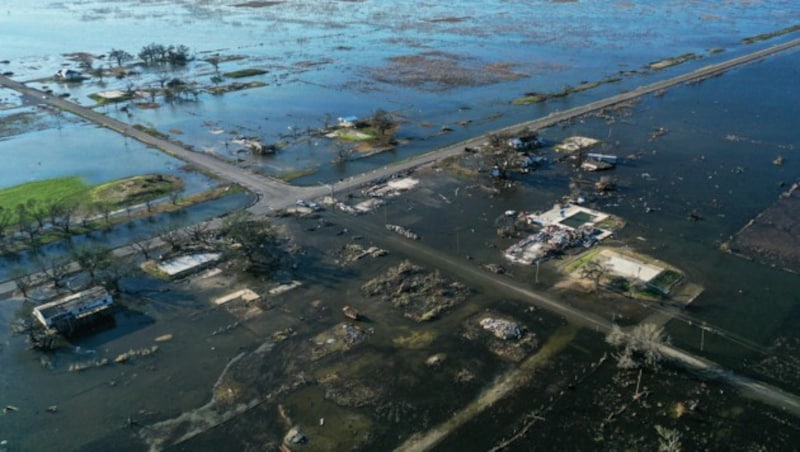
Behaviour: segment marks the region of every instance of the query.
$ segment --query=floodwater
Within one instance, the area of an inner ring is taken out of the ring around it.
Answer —
[[[511,269],[510,279],[581,307],[593,298],[552,290],[561,260],[545,264],[540,272],[503,263],[499,252],[510,243],[495,234],[496,222],[505,210],[544,210],[569,191],[569,177],[591,177],[555,164],[515,178],[515,188],[490,197],[475,181],[440,172],[420,173],[421,187],[356,220],[325,214],[334,224],[323,228],[317,220],[283,220],[304,250],[288,277],[304,285],[281,296],[268,296],[261,314],[241,321],[241,312],[215,306],[211,300],[245,286],[263,293],[275,283],[223,270],[222,274],[168,284],[143,277],[126,280],[115,327],[78,339],[51,355],[28,351],[24,337],[0,327],[0,404],[9,405],[0,422],[0,448],[11,450],[145,449],[165,437],[187,449],[275,449],[290,426],[281,412],[308,435],[307,450],[391,449],[442,424],[519,365],[491,353],[485,339],[469,339],[469,321],[485,311],[509,316],[524,324],[543,347],[554,347],[567,322],[489,284],[462,279],[474,290],[467,300],[431,323],[416,324],[390,306],[365,296],[359,286],[407,258],[456,280],[481,264],[500,263]],[[48,76],[61,66],[65,51],[107,52],[110,47],[138,48],[150,42],[183,43],[200,52],[247,55],[224,69],[265,65],[269,86],[128,114],[109,107],[104,110],[128,121],[183,131],[176,137],[198,148],[225,155],[224,139],[234,133],[276,140],[289,128],[319,127],[326,113],[366,115],[379,106],[410,118],[399,134],[413,141],[396,152],[337,167],[327,163],[335,153],[324,140],[303,140],[273,157],[245,162],[276,174],[314,164],[321,169],[303,183],[340,177],[520,120],[535,117],[747,51],[738,39],[793,24],[800,13],[791,1],[755,6],[750,2],[628,2],[611,6],[582,2],[462,2],[456,12],[447,4],[291,1],[253,9],[218,2],[83,2],[40,5],[11,1],[1,21],[9,69],[25,80]],[[627,219],[614,241],[674,265],[706,290],[667,330],[673,343],[740,372],[795,391],[800,348],[772,348],[778,338],[797,342],[798,276],[720,252],[719,245],[771,202],[800,174],[797,89],[798,61],[795,50],[696,84],[672,88],[660,96],[647,96],[611,124],[594,116],[542,132],[549,141],[577,134],[602,138],[605,152],[632,157],[612,171],[620,184],[616,195],[594,201],[592,206]],[[636,373],[617,371],[612,357],[596,368],[591,365],[613,351],[596,332],[580,330],[570,343],[528,377],[512,395],[478,412],[438,444],[439,450],[486,450],[509,438],[535,416],[542,417],[511,449],[657,449],[656,424],[681,431],[685,449],[791,449],[800,436],[796,419],[673,366],[643,373],[644,400],[635,403]],[[0,143],[8,176],[21,181],[77,173],[94,181],[153,171],[179,171],[180,163],[96,127],[47,117],[45,129],[11,135]],[[454,49],[483,63],[514,62],[529,76],[521,80],[432,91],[376,81],[368,69],[384,66],[388,57]],[[641,75],[563,100],[523,108],[508,103],[525,91],[554,89],[635,68],[660,58],[717,47],[727,51],[656,74]],[[341,322],[341,306],[352,304],[369,316],[367,341],[314,362],[308,358],[313,336]],[[391,254],[340,268],[331,253],[361,234],[363,242],[388,248]],[[72,373],[68,367],[158,344],[155,354]],[[592,310],[630,323],[659,308],[610,307],[600,299]],[[423,236],[413,247],[385,236],[383,223],[403,224]],[[0,304],[3,325],[29,314],[30,304],[12,298]],[[367,402],[343,404],[333,392],[343,386]],[[83,103],[95,84],[61,88]],[[441,125],[471,118],[473,123],[437,137]],[[208,79],[214,70],[197,62],[186,71]],[[448,355],[440,368],[423,364],[435,352]],[[286,340],[263,348],[288,327],[295,333]],[[668,128],[666,136],[649,140],[656,127]],[[298,70],[298,61],[327,61]],[[694,223],[686,217],[694,209],[703,219]],[[787,159],[782,167],[771,163],[779,155]],[[107,164],[122,155],[126,165]],[[167,333],[171,341],[154,342]],[[58,142],[67,154],[54,152]]]

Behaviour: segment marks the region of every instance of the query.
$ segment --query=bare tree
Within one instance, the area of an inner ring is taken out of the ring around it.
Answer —
[[[224,237],[239,245],[235,247],[226,246],[224,251],[242,259],[247,271],[269,274],[276,269],[285,253],[281,246],[278,231],[270,224],[264,221],[253,220],[247,213],[239,212],[228,217],[221,231]]]
[[[113,211],[113,207],[111,203],[105,202],[100,202],[95,204],[95,207],[102,216],[105,224],[106,229],[110,229],[111,225],[111,214]]]
[[[121,67],[124,63],[133,59],[133,55],[123,50],[119,49],[113,49],[108,53],[108,57],[116,62],[118,67]]]
[[[679,452],[682,450],[681,437],[681,433],[677,430],[664,427],[660,425],[656,425],[655,428],[659,437],[659,443],[658,452]]]
[[[215,75],[210,78],[210,79],[212,83],[216,86],[219,86],[220,83],[224,82],[224,77],[220,75]]]
[[[169,196],[170,201],[173,205],[177,205],[181,197],[181,192],[178,190],[174,190],[170,191]]]
[[[36,251],[40,245],[39,240],[41,229],[28,208],[25,204],[18,204],[16,208],[17,218],[17,223],[19,231],[25,233],[29,243],[29,246]]]
[[[186,230],[189,238],[192,242],[205,244],[207,245],[209,243],[210,233],[207,223],[198,223],[188,227]]]
[[[98,244],[90,244],[76,247],[71,250],[70,255],[78,264],[82,270],[86,271],[89,275],[91,283],[96,283],[98,271],[104,268],[110,263],[112,254],[110,249],[104,245]]]
[[[650,323],[644,323],[636,326],[629,332],[625,332],[619,326],[614,325],[606,337],[606,342],[615,347],[622,347],[622,352],[617,355],[619,367],[625,369],[643,367],[657,368],[663,356],[662,348],[669,340],[662,326]]]
[[[181,249],[184,239],[183,234],[179,231],[167,226],[165,226],[158,229],[158,237],[164,242],[168,244],[173,251]]]
[[[47,222],[48,216],[48,206],[40,203],[35,199],[28,199],[26,202],[26,207],[29,214],[34,221],[35,221],[38,228],[40,230],[44,228]]]
[[[27,299],[29,291],[33,286],[33,277],[31,273],[26,269],[18,266],[19,267],[14,267],[10,270],[10,274],[11,278],[15,283],[17,288],[23,296]]]
[[[13,221],[14,214],[12,210],[4,207],[0,206],[0,240],[3,240],[5,237],[8,229],[11,225]]]
[[[69,237],[71,234],[72,219],[79,207],[79,203],[65,200],[51,202],[49,205],[49,210],[50,222],[53,227],[59,229],[65,237]]]
[[[385,136],[387,131],[388,131],[392,128],[393,124],[392,120],[388,112],[382,109],[376,109],[371,116],[369,121],[373,128],[378,132],[381,137]]]
[[[596,292],[599,288],[602,278],[609,272],[606,266],[594,260],[590,260],[582,265],[580,271],[581,278],[589,279],[593,284],[592,292]]]
[[[134,238],[130,244],[130,246],[141,254],[146,260],[150,259],[151,254],[150,254],[153,249],[152,243],[149,239],[142,237]]]
[[[99,272],[98,279],[102,282],[104,286],[115,292],[120,292],[121,288],[120,283],[123,278],[131,274],[134,270],[134,266],[128,260],[112,254],[110,254],[107,263]]]
[[[213,66],[215,74],[219,74],[219,65],[221,61],[221,57],[217,54],[215,54],[215,55],[206,59],[206,63],[207,62]]]
[[[44,273],[56,288],[61,288],[65,287],[65,283],[70,271],[71,261],[66,257],[60,256],[62,257],[52,257],[45,259],[37,258],[37,264],[43,274]]]

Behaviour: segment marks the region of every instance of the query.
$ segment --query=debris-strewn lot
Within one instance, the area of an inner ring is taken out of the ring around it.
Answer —
[[[362,286],[362,290],[367,296],[380,298],[381,300],[391,302],[395,308],[403,309],[406,317],[418,322],[428,321],[436,318],[443,312],[464,300],[469,291],[462,283],[448,281],[437,271],[430,272],[408,261],[404,261],[384,274],[368,282]]]
[[[794,272],[800,272],[800,194],[798,190],[800,185],[794,184],[789,190],[781,195],[780,199],[752,220],[736,235],[732,241],[725,245],[731,252],[762,262]]]

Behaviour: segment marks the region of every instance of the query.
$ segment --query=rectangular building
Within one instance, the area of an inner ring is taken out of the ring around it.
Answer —
[[[77,327],[90,321],[94,318],[107,312],[113,304],[113,299],[111,295],[104,287],[97,286],[68,296],[45,303],[33,309],[33,315],[45,328],[58,330],[60,332],[71,332]]]

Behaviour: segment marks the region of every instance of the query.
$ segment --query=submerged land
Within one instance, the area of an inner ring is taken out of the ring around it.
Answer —
[[[676,57],[648,56],[629,70],[559,89],[530,91],[517,100],[504,89],[504,109],[536,108],[567,100],[564,108],[526,114],[526,119],[471,131],[476,122],[502,117],[483,109],[469,120],[447,113],[436,127],[402,109],[369,108],[363,117],[317,113],[316,123],[271,136],[257,129],[205,119],[203,134],[166,121],[142,120],[153,112],[257,97],[260,90],[334,62],[303,57],[290,66],[229,51],[204,50],[195,54],[171,45],[159,64],[155,44],[137,58],[119,48],[106,66],[96,52],[73,52],[68,58],[95,67],[65,84],[43,77],[0,76],[16,107],[32,109],[28,117],[6,116],[9,137],[90,122],[124,144],[124,149],[168,159],[162,169],[98,179],[86,171],[18,184],[0,190],[0,230],[4,251],[1,319],[9,326],[0,354],[8,371],[0,396],[8,428],[0,429],[1,446],[9,450],[64,449],[197,450],[220,448],[283,450],[580,449],[724,449],[734,443],[757,450],[791,449],[799,436],[798,339],[794,327],[797,254],[790,233],[796,222],[795,134],[719,127],[693,97],[733,110],[766,129],[771,116],[739,111],[726,88],[754,74],[797,70],[791,58],[800,42],[791,27],[734,40],[761,48],[678,52]],[[447,93],[506,83],[528,83],[518,64],[490,63],[441,51],[386,57],[386,66],[364,72],[376,83],[424,92]],[[114,300],[47,325],[46,304],[93,293],[108,293]],[[459,27],[471,18],[446,15],[429,19],[426,26]],[[249,2],[233,5],[238,10],[278,10],[286,2]],[[673,117],[689,110],[702,132]],[[785,94],[762,93],[791,112]],[[644,75],[649,82],[622,89],[617,85]],[[305,151],[316,156],[311,164],[295,166]],[[747,155],[754,146],[772,155]],[[92,79],[104,79],[101,96]]]

